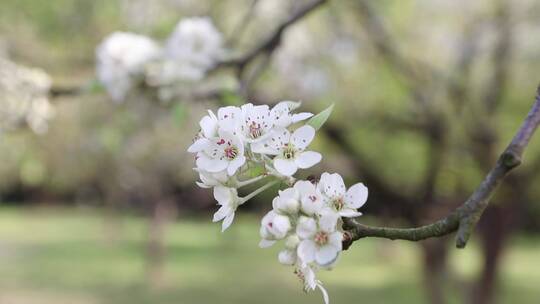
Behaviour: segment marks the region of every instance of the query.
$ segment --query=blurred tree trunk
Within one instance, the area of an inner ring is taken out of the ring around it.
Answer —
[[[148,225],[148,234],[146,260],[146,278],[150,286],[158,288],[163,285],[163,274],[166,255],[165,239],[165,227],[167,222],[173,218],[176,213],[176,206],[173,200],[169,199],[163,199],[155,201],[157,202],[153,205],[152,216],[149,220]]]
[[[423,267],[425,291],[430,304],[441,304],[445,303],[445,295],[444,291],[447,279],[447,261],[448,245],[447,238],[442,238],[440,239],[432,239],[421,242],[421,248],[423,252]]]

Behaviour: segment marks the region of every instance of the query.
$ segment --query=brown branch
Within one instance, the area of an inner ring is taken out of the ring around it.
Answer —
[[[245,67],[261,54],[271,54],[280,45],[283,35],[287,28],[294,24],[323,4],[327,2],[327,0],[315,0],[299,9],[280,25],[276,28],[272,34],[253,48],[244,55],[240,57],[227,60],[218,63],[214,68],[215,69],[222,67],[232,67],[237,69],[239,74],[241,74]]]
[[[434,237],[440,237],[457,231],[456,247],[464,248],[474,228],[488,204],[491,197],[497,187],[511,170],[521,164],[523,153],[540,122],[540,88],[539,86],[534,103],[527,117],[509,145],[500,156],[496,164],[474,192],[463,204],[446,217],[432,224],[415,228],[399,228],[373,227],[357,223],[354,219],[345,219],[345,223],[344,248],[348,248],[354,241],[366,237],[375,237],[416,241]]]

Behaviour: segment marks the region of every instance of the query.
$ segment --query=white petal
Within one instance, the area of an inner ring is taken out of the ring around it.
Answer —
[[[262,239],[259,243],[259,247],[262,248],[266,248],[272,246],[275,242],[276,244],[276,241],[264,239]]]
[[[326,245],[321,247],[316,251],[316,261],[319,265],[323,266],[328,264],[330,263],[337,258],[338,250],[334,247],[330,245]]]
[[[364,205],[367,200],[368,196],[368,189],[365,185],[361,183],[358,183],[350,187],[345,196],[345,203],[350,207],[354,209],[360,208],[360,207]]]
[[[285,145],[289,143],[291,136],[290,132],[286,129],[281,127],[278,127],[273,130],[272,135],[266,142],[270,149],[278,150],[278,151],[282,149]]]
[[[285,175],[286,176],[291,176],[295,174],[297,172],[298,168],[294,160],[290,159],[284,159],[277,157],[273,159],[274,168],[281,174]]]
[[[291,250],[283,250],[279,252],[278,259],[281,264],[286,265],[293,265],[296,261],[296,252]]]
[[[309,168],[316,164],[320,162],[322,158],[322,156],[320,153],[311,151],[307,151],[305,152],[301,152],[297,157],[295,161],[299,168],[304,169]]]
[[[197,155],[198,157],[196,161],[196,166],[206,171],[214,173],[222,171],[226,169],[228,165],[228,162],[224,160],[216,159],[212,159],[208,157],[205,153],[198,153]]]
[[[296,229],[296,233],[299,237],[303,239],[307,239],[312,237],[316,234],[317,228],[316,221],[312,218],[301,216],[298,221]]]
[[[277,155],[280,153],[278,148],[270,146],[268,143],[268,139],[263,141],[257,142],[251,144],[251,150],[255,153],[265,154],[272,155]]]
[[[206,138],[210,138],[216,136],[218,123],[216,117],[206,116],[201,119],[201,120],[199,124],[203,133],[203,134]]]
[[[244,155],[238,155],[233,161],[229,162],[229,164],[227,168],[228,175],[230,176],[234,175],[239,168],[246,162],[246,159]]]
[[[330,234],[328,244],[334,247],[338,250],[341,251],[342,249],[343,236],[341,232],[337,232],[337,231],[335,232]]]
[[[232,201],[232,197],[231,188],[229,188],[221,186],[216,186],[213,191],[214,197],[218,202],[221,205],[229,205]]]
[[[297,249],[297,254],[303,263],[310,263],[314,261],[315,259],[316,252],[317,248],[316,243],[311,240],[305,240],[301,242],[300,243]]]
[[[202,151],[206,148],[211,144],[209,140],[205,138],[201,138],[197,140],[191,145],[190,146],[187,151],[191,153],[194,153]]]
[[[214,214],[213,218],[213,222],[221,221],[222,220],[232,212],[232,211],[231,207],[227,205],[224,205],[219,208],[219,210]]]
[[[235,214],[234,212],[233,212],[224,219],[222,223],[222,232],[223,232],[232,224]]]
[[[310,144],[314,137],[315,133],[315,129],[309,125],[305,125],[295,130],[291,136],[291,140],[296,148],[303,150]]]
[[[333,212],[326,212],[321,215],[321,216],[319,220],[319,225],[320,229],[327,232],[331,232],[335,231],[337,227],[336,227],[338,219],[339,219],[339,215]]]
[[[350,209],[346,208],[348,209],[343,209],[338,212],[340,216],[345,217],[357,217],[362,215],[362,213],[357,211],[353,209]]]
[[[295,123],[309,118],[313,116],[313,113],[303,112],[302,113],[294,114],[292,116],[292,122]]]
[[[346,192],[344,183],[342,178],[338,173],[330,174],[325,172],[321,176],[320,182],[319,183],[319,187],[320,191],[329,197],[333,198],[343,196]]]

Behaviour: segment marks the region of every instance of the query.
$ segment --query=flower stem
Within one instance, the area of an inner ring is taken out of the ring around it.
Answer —
[[[259,176],[243,181],[238,181],[237,183],[237,187],[239,188],[256,182],[268,176],[265,174]]]
[[[264,191],[273,186],[279,182],[281,181],[277,180],[274,180],[262,186],[254,191],[248,195],[240,199],[240,204],[242,204],[249,200],[250,199]]]

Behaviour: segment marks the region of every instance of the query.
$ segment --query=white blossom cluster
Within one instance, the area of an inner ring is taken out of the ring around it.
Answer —
[[[328,303],[328,295],[315,275],[318,270],[331,268],[335,264],[342,249],[343,234],[342,217],[356,217],[362,214],[357,210],[364,205],[368,196],[368,189],[360,182],[347,189],[341,176],[336,173],[323,173],[319,182],[297,180],[294,176],[299,169],[309,168],[320,162],[322,158],[321,153],[309,151],[308,147],[314,138],[316,121],[326,110],[314,117],[312,113],[292,113],[301,103],[283,101],[271,108],[266,105],[254,105],[249,103],[239,107],[229,106],[218,109],[217,115],[210,110],[200,121],[200,131],[188,151],[195,154],[196,164],[195,170],[199,173],[200,181],[196,184],[203,188],[213,188],[214,197],[220,207],[214,215],[213,222],[222,221],[222,232],[232,224],[237,208],[245,202],[278,182],[286,182],[290,187],[280,191],[272,202],[273,209],[263,217],[260,229],[261,241],[259,247],[268,247],[283,239],[285,245],[278,257],[281,264],[295,266],[295,272],[303,283],[306,291],[318,288],[323,292],[325,302]],[[238,188],[269,178],[263,186],[244,197],[238,196]],[[249,176],[252,168],[264,168],[257,176]]]
[[[320,269],[329,269],[334,265],[342,248],[343,233],[341,217],[356,217],[362,214],[356,210],[364,205],[367,200],[368,190],[362,183],[357,183],[346,190],[342,177],[338,174],[323,173],[318,183],[301,180],[296,182],[293,187],[280,191],[278,196],[272,202],[273,210],[267,213],[262,220],[260,231],[262,239],[259,245],[264,248],[270,246],[279,240],[285,240],[285,248],[279,254],[278,258],[281,264],[296,266],[295,272],[303,282],[305,291],[314,290],[317,286],[326,294],[320,283],[315,277],[315,272]]]
[[[48,97],[52,81],[48,74],[40,69],[25,67],[3,58],[0,58],[0,130],[8,130],[16,128],[22,125],[28,125],[35,133],[43,133],[47,131],[48,126],[48,122],[54,114],[54,110],[49,101]]]
[[[287,180],[300,168],[304,169],[312,166],[319,162],[322,157],[318,152],[305,151],[315,136],[315,129],[307,124],[292,131],[292,126],[311,117],[312,113],[302,113],[294,114],[290,112],[297,107],[299,103],[284,101],[279,103],[271,109],[266,105],[254,105],[249,103],[239,107],[230,106],[221,108],[217,111],[217,115],[210,111],[200,121],[201,130],[193,144],[189,147],[188,151],[196,154],[196,169],[199,173],[201,181],[198,185],[204,188],[214,188],[214,196],[221,207],[214,216],[214,221],[223,220],[222,229],[227,229],[232,222],[237,207],[247,201],[251,196],[240,198],[237,193],[237,188],[250,184],[270,175]],[[264,169],[264,174],[250,179],[245,179],[250,167],[259,166]]]
[[[203,78],[205,74],[225,53],[222,35],[215,27],[210,19],[205,17],[194,17],[181,20],[176,26],[173,32],[163,45],[152,39],[143,35],[125,32],[115,32],[106,37],[96,49],[97,71],[98,80],[102,83],[113,100],[120,103],[125,100],[131,90],[138,86],[145,85],[165,90],[166,87],[185,82],[197,81]]]

